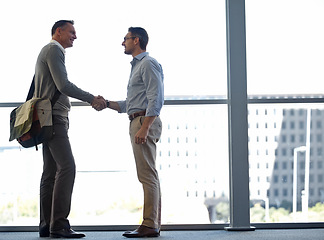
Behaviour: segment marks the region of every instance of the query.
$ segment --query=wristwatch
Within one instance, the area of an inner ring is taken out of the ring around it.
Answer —
[[[109,100],[106,100],[106,103],[108,109],[110,103]]]

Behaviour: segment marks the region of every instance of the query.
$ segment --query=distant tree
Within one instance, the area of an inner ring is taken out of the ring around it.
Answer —
[[[250,221],[255,223],[260,222],[265,222],[265,209],[260,205],[262,204],[256,204],[251,208],[250,209]]]
[[[290,220],[289,211],[283,208],[275,209],[277,208],[270,208],[270,221],[273,222],[288,222],[292,220]]]
[[[310,211],[319,212],[317,213],[324,212],[324,203],[322,203],[318,202],[317,204],[316,202],[316,205],[309,209]]]
[[[13,203],[7,203],[7,204],[0,207],[0,225],[3,224],[7,224],[13,221]]]
[[[320,203],[316,203],[316,205],[310,208],[309,209],[309,220],[312,221],[324,221],[324,204],[319,202]]]
[[[216,205],[216,213],[217,219],[222,221],[227,222],[229,221],[229,203],[227,202],[221,202]]]
[[[18,212],[19,216],[24,217],[29,217],[36,218],[38,215],[38,203],[36,198],[32,199],[21,199],[19,197],[17,202],[18,204]]]

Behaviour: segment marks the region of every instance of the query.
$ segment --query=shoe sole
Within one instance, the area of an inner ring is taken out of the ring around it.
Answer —
[[[124,237],[131,238],[147,238],[154,237],[158,237],[161,235],[159,234],[151,234],[143,236],[133,235],[129,234],[131,235],[125,234],[123,234]]]
[[[50,234],[50,236],[48,237],[53,238],[82,238],[86,236],[84,235],[79,235],[67,236],[63,236],[54,234]]]
[[[50,237],[50,234],[40,234],[39,237],[42,238],[46,238]]]

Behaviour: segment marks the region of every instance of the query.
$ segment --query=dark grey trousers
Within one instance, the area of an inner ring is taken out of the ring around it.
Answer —
[[[65,228],[71,228],[67,218],[70,212],[72,192],[75,178],[75,163],[68,136],[69,121],[67,117],[65,117],[54,115],[53,120],[54,134],[52,139],[45,143],[43,143],[43,171],[40,186],[40,230],[48,229],[51,231],[59,230]]]

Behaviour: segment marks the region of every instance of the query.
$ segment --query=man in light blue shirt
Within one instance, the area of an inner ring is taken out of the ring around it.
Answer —
[[[123,101],[107,101],[108,107],[121,113],[128,113],[130,121],[130,136],[135,159],[138,178],[143,185],[144,195],[143,221],[140,227],[133,231],[124,232],[123,236],[128,237],[156,237],[160,236],[161,219],[161,203],[160,184],[155,164],[156,160],[156,142],[160,139],[162,128],[162,123],[159,116],[164,102],[163,70],[160,64],[146,52],[146,46],[148,42],[148,36],[146,31],[142,28],[136,28],[130,27],[126,36],[122,44],[125,48],[125,54],[133,56],[131,72],[127,88],[127,98]]]
[[[124,101],[119,101],[118,103],[121,109],[121,112],[127,112],[128,115],[141,111],[146,110],[145,116],[159,116],[164,101],[163,82],[163,73],[161,65],[153,58],[149,56],[148,52],[143,52],[134,57],[133,61],[131,62],[132,68],[127,90],[127,99]]]

